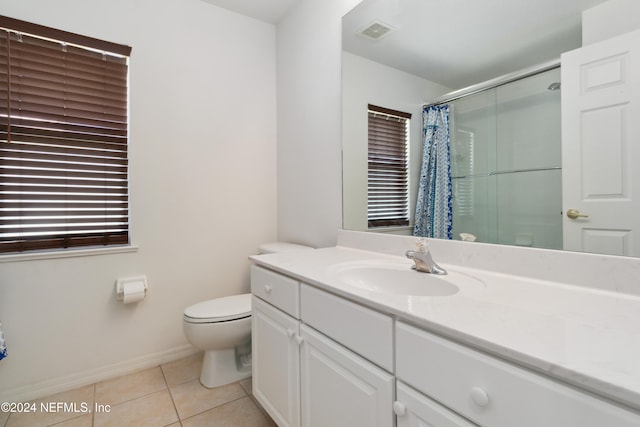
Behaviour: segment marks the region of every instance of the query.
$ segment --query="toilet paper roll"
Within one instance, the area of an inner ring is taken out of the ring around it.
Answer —
[[[128,304],[138,302],[142,300],[145,296],[145,285],[144,281],[140,280],[141,281],[135,281],[124,283],[123,288],[123,303]]]

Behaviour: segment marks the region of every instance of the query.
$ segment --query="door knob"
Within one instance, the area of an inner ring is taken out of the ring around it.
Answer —
[[[576,219],[581,217],[586,218],[590,217],[588,216],[590,215],[582,214],[577,210],[575,209],[568,209],[566,213],[567,217],[568,217],[571,219]]]

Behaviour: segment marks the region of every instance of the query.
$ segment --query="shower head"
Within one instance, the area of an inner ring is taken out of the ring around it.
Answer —
[[[560,89],[561,85],[561,83],[559,82],[554,82],[549,85],[547,89],[552,91],[556,91]]]

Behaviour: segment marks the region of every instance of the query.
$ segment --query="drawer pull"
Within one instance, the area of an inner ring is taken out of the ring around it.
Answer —
[[[288,330],[287,328],[287,335],[290,339],[291,338],[294,336],[295,332],[293,329],[289,328]]]
[[[471,398],[475,404],[476,404],[481,407],[486,407],[489,403],[489,396],[486,391],[479,387],[473,387],[470,392]]]
[[[272,285],[268,284],[264,287],[266,293],[268,294],[271,293],[272,289],[273,289]]]
[[[403,402],[395,401],[392,406],[394,413],[398,416],[404,416],[406,413],[406,406]]]

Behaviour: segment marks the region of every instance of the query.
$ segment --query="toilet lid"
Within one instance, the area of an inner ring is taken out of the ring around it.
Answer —
[[[205,321],[208,323],[213,322],[218,322],[232,320],[246,317],[251,315],[251,294],[243,294],[213,299],[201,302],[188,307],[184,311],[185,318],[193,319],[193,323],[199,323]]]

